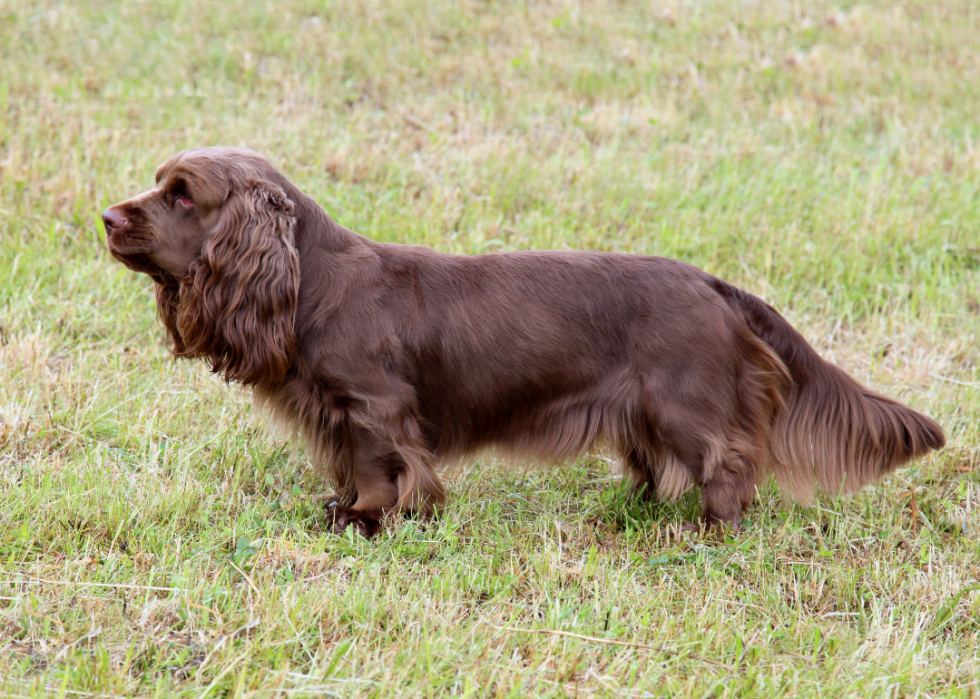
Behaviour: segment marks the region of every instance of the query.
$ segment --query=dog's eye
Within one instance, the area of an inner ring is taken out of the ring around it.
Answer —
[[[174,200],[175,206],[179,206],[185,208],[190,208],[194,206],[194,202],[189,198],[185,195],[181,194],[176,196]]]

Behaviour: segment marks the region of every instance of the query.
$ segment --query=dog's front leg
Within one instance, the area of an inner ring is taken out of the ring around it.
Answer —
[[[444,500],[444,491],[431,466],[431,458],[426,450],[408,435],[392,435],[376,429],[356,428],[351,430],[350,439],[351,478],[357,497],[351,505],[336,504],[329,508],[332,513],[334,533],[343,533],[349,525],[369,539],[380,531],[383,518],[390,513],[416,514],[429,517],[435,506]]]
[[[702,522],[713,529],[723,528],[735,532],[741,530],[741,518],[756,493],[758,481],[758,469],[752,461],[737,453],[731,453],[713,470],[711,478],[701,484],[701,496],[703,509]]]
[[[397,453],[390,441],[364,428],[350,429],[346,458],[351,461],[346,465],[356,498],[349,504],[338,503],[328,507],[333,520],[334,533],[342,534],[348,526],[353,526],[355,531],[369,538],[380,532],[382,518],[388,513],[397,509],[398,501],[397,475],[398,467]]]

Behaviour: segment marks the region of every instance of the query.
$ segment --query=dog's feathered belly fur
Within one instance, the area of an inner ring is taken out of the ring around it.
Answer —
[[[303,433],[316,464],[327,468],[338,484],[337,528],[352,524],[365,534],[374,533],[384,512],[427,513],[445,498],[434,465],[488,447],[548,460],[571,458],[600,443],[622,457],[637,485],[649,495],[674,497],[693,483],[701,487],[706,522],[738,522],[762,477],[771,472],[794,495],[807,498],[817,486],[834,492],[856,489],[902,463],[943,444],[942,430],[929,418],[862,387],[837,367],[824,361],[782,317],[762,301],[684,263],[663,258],[591,252],[520,252],[465,256],[441,254],[426,248],[374,243],[339,226],[257,155],[223,150],[224,176],[232,181],[237,158],[266,175],[244,183],[244,210],[253,212],[237,247],[259,248],[263,264],[218,263],[220,241],[209,237],[186,279],[174,285],[157,274],[159,309],[179,355],[205,357],[228,378],[253,386],[259,402]]]

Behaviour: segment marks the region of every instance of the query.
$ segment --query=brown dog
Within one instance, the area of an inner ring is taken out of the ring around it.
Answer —
[[[328,467],[339,488],[333,521],[338,532],[350,525],[370,537],[388,511],[428,515],[445,496],[434,465],[487,446],[537,458],[566,459],[600,444],[621,455],[635,482],[647,494],[674,498],[694,483],[700,487],[706,523],[738,523],[761,478],[771,473],[794,495],[806,497],[817,487],[835,493],[855,490],[901,464],[945,444],[942,429],[928,417],[864,388],[839,368],[823,360],[779,314],[761,300],[687,264],[670,259],[622,254],[578,252],[521,252],[463,256],[438,253],[423,247],[375,243],[341,227],[257,153],[238,149],[208,148],[184,151],[159,167],[154,188],[103,212],[109,249],[118,260],[154,279],[159,312],[177,357],[202,357],[225,379],[252,387],[257,400],[304,434],[316,465]]]

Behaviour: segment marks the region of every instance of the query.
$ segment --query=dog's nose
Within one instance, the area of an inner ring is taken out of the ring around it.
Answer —
[[[102,213],[102,219],[106,228],[107,232],[110,232],[118,230],[124,227],[129,221],[121,214],[117,211],[113,210],[113,208],[109,208]]]

